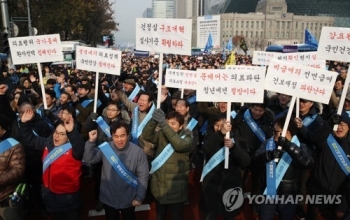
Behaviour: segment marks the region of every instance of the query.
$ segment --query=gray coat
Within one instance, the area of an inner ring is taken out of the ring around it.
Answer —
[[[138,183],[137,190],[124,181],[113,168],[101,151],[97,148],[96,143],[87,141],[85,145],[85,149],[83,158],[86,163],[96,163],[102,160],[103,164],[101,178],[100,193],[99,198],[101,202],[116,209],[124,209],[132,206],[132,200],[142,201],[145,197],[148,183],[149,169],[146,156],[142,149],[136,145],[130,142],[129,141],[122,150],[118,150],[111,140],[109,143],[113,150],[127,169],[135,175],[138,179]]]

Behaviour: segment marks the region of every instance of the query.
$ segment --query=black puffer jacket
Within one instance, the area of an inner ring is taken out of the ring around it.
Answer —
[[[277,189],[277,195],[294,195],[298,193],[299,189],[298,185],[301,171],[302,169],[309,168],[314,165],[314,161],[312,157],[308,153],[306,144],[300,144],[300,151],[287,152],[292,159],[292,161],[285,174],[282,179],[281,183]],[[267,139],[256,152],[254,156],[253,162],[257,164],[260,169],[259,171],[265,174],[265,175],[261,175],[261,193],[263,193],[266,187],[266,163],[270,162],[271,160],[267,155],[266,146],[268,141]],[[290,143],[294,146],[292,147],[297,147],[294,143]],[[277,163],[276,166],[277,168]],[[277,147],[277,143],[276,144]]]

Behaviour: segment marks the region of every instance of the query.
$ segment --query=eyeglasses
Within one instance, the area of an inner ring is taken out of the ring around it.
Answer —
[[[118,111],[118,109],[114,109],[108,108],[105,110],[110,111],[114,111],[114,112]]]
[[[66,133],[62,132],[58,132],[56,129],[54,132],[54,135],[58,135],[58,136],[62,137],[66,135]]]
[[[341,123],[337,125],[340,127],[347,127],[349,125],[345,123]]]

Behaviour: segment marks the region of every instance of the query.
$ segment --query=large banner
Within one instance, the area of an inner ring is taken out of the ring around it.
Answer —
[[[76,63],[77,69],[109,74],[120,75],[121,63],[121,51],[112,50],[100,48],[87,47],[81,46],[77,46],[76,51]]]
[[[146,51],[164,53],[168,53],[184,55],[191,55],[192,26],[192,19],[174,19],[152,18],[136,18],[136,49]]]
[[[270,63],[269,66],[265,81],[265,89],[268,90],[285,94],[297,97],[322,103],[327,104],[329,103],[330,97],[333,90],[334,84],[338,73],[329,71],[322,69],[318,69],[297,64],[273,59]]]
[[[321,59],[318,59],[317,54],[317,52],[313,52],[287,53],[279,53],[260,51],[254,51],[253,62],[253,64],[260,65],[269,65],[270,60],[275,59],[299,64],[315,68],[320,68],[325,69],[326,67],[326,61]]]
[[[63,55],[61,43],[59,34],[54,34],[50,35],[41,35],[37,36],[23,37],[9,38],[9,42],[13,64],[17,65],[20,64],[34,63],[45,62],[50,62],[63,61]]]
[[[349,62],[350,60],[350,28],[330,27],[322,27],[322,30],[319,43],[317,54],[319,59],[325,59],[337,61]]]
[[[197,72],[195,71],[186,70],[174,69],[168,69],[166,70],[165,81],[165,86],[168,87],[173,88],[177,88],[192,89],[196,87],[197,86],[196,79]]]
[[[196,47],[201,48],[205,48],[208,39],[209,33],[211,33],[213,41],[213,48],[219,48],[221,47],[220,36],[221,36],[220,29],[221,19],[220,15],[207,15],[203,17],[197,17],[197,43]]]
[[[228,66],[226,70],[210,69],[197,69],[197,101],[208,102],[208,101],[223,102],[234,102],[257,103],[262,103],[264,94],[264,82],[266,67],[244,66],[236,65],[238,66]]]

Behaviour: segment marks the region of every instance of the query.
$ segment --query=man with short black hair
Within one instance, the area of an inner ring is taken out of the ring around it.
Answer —
[[[97,163],[101,161],[103,162],[102,168],[100,193],[99,200],[103,203],[107,220],[112,220],[119,219],[119,212],[121,212],[124,220],[135,220],[135,206],[141,205],[144,198],[145,198],[148,182],[149,170],[146,156],[142,150],[136,145],[130,142],[129,141],[130,130],[129,129],[129,125],[123,121],[119,121],[110,125],[110,133],[113,141],[105,142],[97,147],[96,143],[98,135],[97,130],[93,130],[89,132],[89,140],[85,143],[84,161],[88,163]]]

